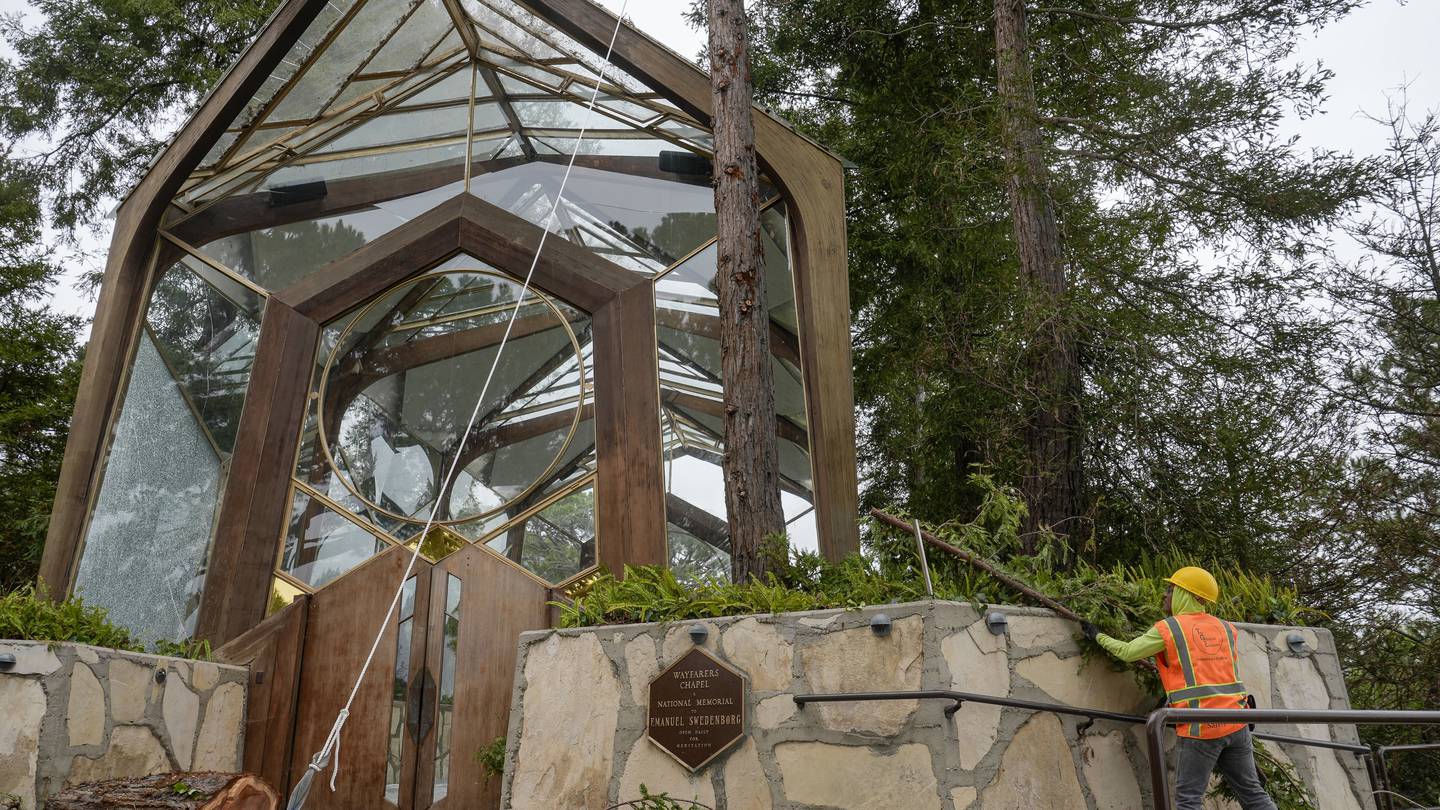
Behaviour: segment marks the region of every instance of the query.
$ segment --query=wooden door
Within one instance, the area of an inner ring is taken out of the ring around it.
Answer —
[[[499,807],[500,779],[488,777],[475,754],[507,733],[519,633],[549,627],[548,588],[496,555],[475,546],[466,546],[432,566],[430,616],[425,667],[435,677],[437,700],[427,703],[424,711],[433,716],[433,730],[421,744],[414,807],[441,810],[486,810]]]
[[[424,723],[423,702],[427,694],[425,651],[429,631],[431,564],[421,558],[407,581],[401,605],[386,627],[343,732],[336,792],[329,790],[330,769],[318,776],[306,804],[307,810],[386,807],[410,810],[414,793],[418,745],[429,730]],[[315,593],[310,600],[298,699],[291,770],[291,781],[298,779],[324,742],[339,711],[344,706],[411,557],[411,549],[393,547]]]

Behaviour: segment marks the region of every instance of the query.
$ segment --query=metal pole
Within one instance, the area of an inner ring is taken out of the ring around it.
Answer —
[[[934,593],[925,544],[922,534],[921,525],[919,519],[914,519],[914,533],[922,569],[927,594],[930,599],[934,599]]]
[[[1394,810],[1394,798],[1386,758],[1386,751],[1384,747],[1377,747],[1375,760],[1379,773],[1382,792],[1381,799],[1377,801],[1377,807],[1381,810]]]

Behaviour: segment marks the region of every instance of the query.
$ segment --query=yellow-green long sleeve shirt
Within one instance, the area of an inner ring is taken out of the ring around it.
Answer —
[[[1157,626],[1152,626],[1148,631],[1127,643],[1102,633],[1096,639],[1097,643],[1111,655],[1127,663],[1157,655],[1165,650],[1166,645],[1160,634]],[[1176,588],[1172,597],[1172,614],[1177,616],[1205,612],[1204,606],[1193,596],[1184,590]]]
[[[1120,660],[1128,663],[1157,655],[1165,649],[1165,643],[1156,627],[1152,627],[1140,636],[1128,642],[1123,641],[1102,633],[1096,639],[1097,643],[1110,654]]]

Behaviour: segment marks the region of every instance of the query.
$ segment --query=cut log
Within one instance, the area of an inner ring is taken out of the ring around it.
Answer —
[[[250,774],[237,774],[213,772],[169,773],[142,777],[111,780],[75,785],[48,799],[44,805],[47,810],[103,810],[117,808],[133,810],[279,810],[280,796],[263,778]]]

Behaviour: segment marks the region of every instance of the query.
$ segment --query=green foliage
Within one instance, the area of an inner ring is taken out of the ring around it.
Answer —
[[[1265,743],[1257,741],[1253,747],[1255,764],[1265,784],[1266,790],[1279,810],[1316,810],[1316,804],[1309,790],[1301,780],[1293,765],[1277,757]],[[1210,790],[1211,797],[1235,801],[1236,797],[1223,780]]]
[[[40,244],[42,219],[36,174],[0,155],[0,593],[35,581],[68,431],[68,425],[80,373],[79,350],[76,344],[77,319],[55,313],[44,303],[58,277],[58,270]]]
[[[202,639],[189,639],[177,642],[162,639],[155,642],[152,646],[152,652],[158,655],[204,661],[213,660],[213,652],[209,641]]]
[[[188,799],[202,799],[208,795],[204,792],[191,786],[183,780],[179,780],[170,787],[170,792],[177,797]]]
[[[684,584],[666,567],[627,567],[623,580],[605,572],[572,588],[569,602],[558,603],[562,628],[645,622],[671,622],[712,617],[857,607],[926,598],[914,536],[872,523],[867,534],[865,553],[832,564],[809,552],[781,556],[782,544],[771,547],[772,571],[767,580],[738,584],[719,578],[707,578],[693,584]],[[973,475],[970,483],[980,494],[980,509],[974,520],[926,527],[947,542],[998,562],[1003,569],[1090,618],[1107,631],[1119,636],[1136,635],[1162,618],[1163,578],[1186,564],[1209,564],[1221,584],[1222,599],[1214,608],[1215,614],[1234,621],[1294,624],[1319,617],[1301,605],[1294,591],[1231,565],[1217,565],[1176,553],[1149,556],[1136,562],[1103,567],[1081,562],[1069,567],[1060,565],[1063,554],[1020,555],[1018,531],[1024,508],[1017,494],[983,475]],[[1028,604],[1030,600],[990,576],[932,548],[928,555],[936,598],[983,603]]]
[[[488,745],[476,752],[475,757],[485,771],[487,783],[490,778],[500,778],[503,774],[505,762],[506,745],[507,741],[505,735],[500,735]]]
[[[109,623],[104,608],[86,606],[81,598],[75,597],[59,602],[52,601],[41,591],[32,586],[25,586],[0,596],[0,638],[58,642],[70,642],[137,652],[143,651],[142,645],[126,630]]]
[[[668,793],[652,794],[642,782],[640,789],[640,799],[622,802],[614,807],[619,808],[627,808],[627,810],[708,810],[706,806],[692,800],[678,800],[669,797]]]
[[[144,645],[126,629],[110,623],[104,608],[86,605],[81,597],[76,596],[57,602],[50,599],[44,590],[33,585],[26,585],[0,595],[0,638],[82,644],[133,652],[146,652]],[[212,660],[212,651],[208,640],[187,640],[179,642],[161,640],[154,643],[149,651],[158,655],[198,660]]]

